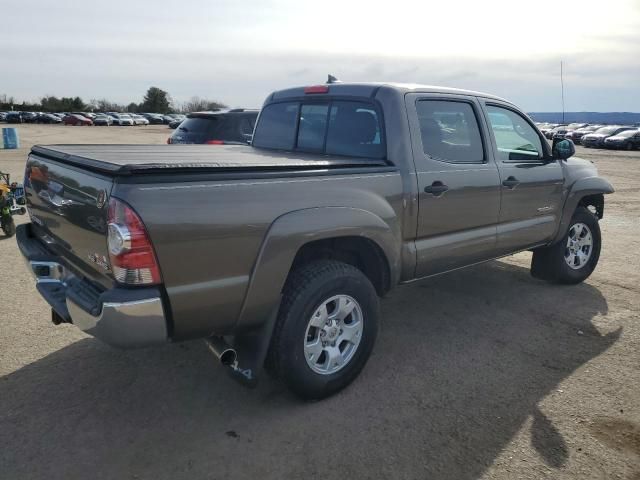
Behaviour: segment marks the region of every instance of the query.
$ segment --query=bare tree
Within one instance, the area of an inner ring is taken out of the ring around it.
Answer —
[[[213,111],[222,109],[227,107],[226,105],[220,102],[214,101],[196,96],[194,96],[188,101],[183,104],[181,109],[183,112],[206,111]]]

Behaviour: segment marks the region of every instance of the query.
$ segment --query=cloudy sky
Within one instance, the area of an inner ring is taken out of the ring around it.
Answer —
[[[512,0],[395,1],[305,0],[110,0],[106,1],[66,0],[23,0],[5,2],[0,30],[0,94],[33,101],[46,94],[108,99],[123,103],[138,102],[151,84],[167,90],[178,103],[195,95],[225,102],[232,106],[258,107],[270,91],[294,85],[322,83],[330,72],[344,81],[393,81],[432,84],[485,91],[510,99],[528,111],[558,111],[561,107],[559,64],[564,61],[566,111],[640,111],[640,0],[535,0],[528,2]]]

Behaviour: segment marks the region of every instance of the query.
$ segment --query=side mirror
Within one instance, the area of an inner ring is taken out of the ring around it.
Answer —
[[[552,155],[554,159],[558,159],[565,160],[569,158],[575,154],[575,147],[572,141],[567,139],[557,139],[553,141],[552,151]]]

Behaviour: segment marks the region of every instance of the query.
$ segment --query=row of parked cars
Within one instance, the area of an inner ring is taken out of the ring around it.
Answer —
[[[624,149],[629,150],[640,149],[640,128],[637,126],[609,125],[592,125],[584,123],[558,124],[538,123],[538,127],[548,140],[561,139],[567,139],[572,140],[574,144],[578,144],[588,148],[601,148]]]
[[[4,120],[10,123],[54,123],[72,125],[100,125],[104,126],[117,125],[123,126],[157,124],[167,124],[176,131],[167,140],[167,144],[209,144],[213,145],[232,144],[245,144],[251,140],[254,127],[260,110],[254,109],[230,109],[212,112],[195,112],[185,115],[177,114],[163,115],[150,113],[136,114],[125,114],[116,112],[94,113],[81,112],[61,113],[5,112],[0,112],[0,121]]]
[[[0,112],[0,121],[4,121],[8,123],[36,123],[55,124],[76,125],[127,126],[157,124],[161,125],[164,124],[168,125],[172,128],[176,128],[185,117],[185,115],[179,114],[168,114],[144,113],[140,114],[130,113],[108,112],[101,113],[83,112],[63,112],[57,113],[12,111],[10,112]]]

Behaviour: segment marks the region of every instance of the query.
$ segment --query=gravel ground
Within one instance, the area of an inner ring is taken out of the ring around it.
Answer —
[[[231,382],[200,341],[134,351],[117,351],[67,325],[53,326],[46,303],[38,296],[13,239],[0,239],[0,255],[2,276],[0,320],[0,479],[202,479],[271,478],[534,479],[640,479],[640,259],[640,153],[578,149],[577,156],[592,159],[616,187],[616,194],[607,197],[602,225],[604,244],[599,267],[585,284],[567,287],[551,286],[529,276],[530,252],[396,289],[382,303],[383,325],[374,353],[364,372],[350,388],[323,402],[302,404],[266,376],[255,391]],[[20,180],[28,147],[36,143],[164,143],[170,131],[165,127],[75,127],[26,125],[19,127],[23,148],[17,151],[0,150],[0,168]]]

